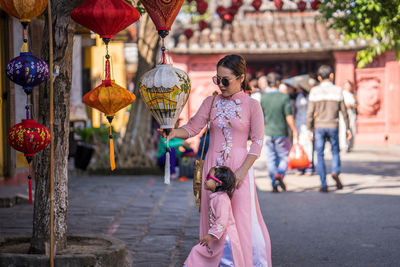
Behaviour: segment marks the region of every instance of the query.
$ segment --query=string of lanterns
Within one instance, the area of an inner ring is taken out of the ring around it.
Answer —
[[[36,86],[47,80],[49,76],[49,68],[46,62],[29,52],[28,39],[27,33],[29,24],[32,18],[39,16],[46,9],[48,0],[0,0],[0,5],[3,10],[10,15],[16,17],[21,22],[22,28],[22,35],[23,43],[19,56],[10,60],[7,65],[6,70],[6,76],[15,83],[22,86],[27,98],[25,106],[26,114],[26,118],[19,123],[11,127],[8,133],[8,139],[9,143],[14,149],[23,153],[29,166],[28,182],[29,188],[29,203],[33,204],[32,189],[31,164],[32,160],[36,153],[46,148],[50,141],[50,133],[48,129],[34,120],[30,111],[32,108],[30,101],[30,96],[35,86]]]
[[[217,6],[216,11],[217,14],[223,22],[231,24],[232,23],[239,10],[243,5],[243,0],[232,0],[231,5],[232,6],[226,7],[222,5]],[[310,7],[314,10],[318,10],[318,6],[321,4],[321,0],[290,0],[296,3],[297,8],[300,12],[304,12],[307,7],[307,3],[310,3]],[[207,2],[204,0],[195,0],[196,2],[197,12],[201,15],[205,13],[208,6]],[[282,11],[284,4],[284,0],[263,0],[274,2],[277,11]],[[262,0],[254,0],[250,3],[256,11],[260,11],[262,4]],[[199,30],[202,31],[208,27],[208,23],[203,20],[198,21]],[[193,35],[193,29],[188,28],[184,30],[184,34],[189,40]],[[194,0],[187,0],[189,4]]]
[[[74,21],[96,33],[99,34],[106,46],[105,65],[104,79],[100,85],[93,89],[83,96],[83,102],[89,106],[105,113],[110,126],[109,140],[110,154],[110,167],[112,171],[116,168],[115,163],[114,146],[112,130],[112,123],[115,113],[134,102],[136,98],[133,93],[119,85],[112,79],[111,68],[111,57],[108,52],[108,47],[109,43],[114,36],[116,34],[141,18],[139,11],[131,5],[122,0],[87,0],[71,12],[71,17]]]
[[[161,63],[154,68],[144,74],[141,78],[139,84],[139,90],[142,97],[148,108],[163,130],[168,134],[170,130],[174,128],[175,124],[189,97],[191,86],[188,74],[182,70],[173,67],[167,63],[166,56],[166,49],[164,45],[164,38],[167,36],[176,17],[183,4],[184,0],[142,0],[142,3],[150,17],[154,23],[161,39],[161,50],[162,58]],[[165,170],[165,175],[164,179],[166,184],[170,184],[170,150],[167,139]],[[203,0],[205,2],[197,5],[201,7],[202,13],[206,11],[208,4]]]

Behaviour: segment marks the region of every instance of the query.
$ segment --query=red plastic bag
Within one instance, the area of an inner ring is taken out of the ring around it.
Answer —
[[[311,163],[306,153],[303,148],[299,143],[294,143],[289,153],[288,158],[288,168],[289,170],[294,169],[303,169],[311,167]]]

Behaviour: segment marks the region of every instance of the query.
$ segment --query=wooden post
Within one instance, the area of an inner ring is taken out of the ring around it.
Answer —
[[[54,93],[53,84],[54,80],[53,69],[53,40],[52,19],[51,4],[51,0],[48,0],[48,14],[49,36],[49,66],[50,82],[49,86],[50,90],[49,94],[50,100],[50,133],[51,137],[50,144],[50,266],[54,267],[54,256],[55,252],[54,241],[54,140],[53,119],[54,121],[53,115]]]

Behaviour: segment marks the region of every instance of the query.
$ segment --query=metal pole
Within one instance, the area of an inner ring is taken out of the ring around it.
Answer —
[[[53,73],[53,38],[52,19],[51,4],[51,0],[48,0],[48,16],[49,38],[49,64],[50,82],[49,84],[50,90],[49,94],[50,98],[50,134],[51,138],[50,143],[50,266],[54,267],[54,256],[55,252],[54,241],[54,143],[53,116],[54,110],[53,112],[54,99],[53,78],[54,80]]]

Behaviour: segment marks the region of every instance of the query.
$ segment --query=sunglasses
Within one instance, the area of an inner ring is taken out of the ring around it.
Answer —
[[[212,179],[222,184],[223,182],[221,180],[210,174],[209,173],[206,179],[207,180]]]
[[[217,76],[213,76],[212,79],[214,84],[219,85],[221,84],[226,87],[230,85],[230,81],[234,79],[229,79],[224,77],[222,78]],[[240,76],[240,75],[235,77],[237,80]]]

